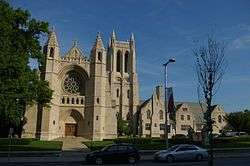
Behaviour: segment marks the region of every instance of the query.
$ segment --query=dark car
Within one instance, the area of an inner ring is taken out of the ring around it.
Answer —
[[[86,162],[90,163],[94,163],[99,165],[104,163],[113,162],[128,162],[131,164],[133,164],[137,162],[140,158],[139,152],[138,151],[133,145],[129,144],[112,144],[114,145],[107,146],[101,150],[92,152],[86,155]]]

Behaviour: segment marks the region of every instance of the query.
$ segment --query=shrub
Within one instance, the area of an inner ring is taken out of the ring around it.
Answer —
[[[150,138],[118,138],[114,140],[114,143],[123,143],[138,144],[151,144],[152,139]]]

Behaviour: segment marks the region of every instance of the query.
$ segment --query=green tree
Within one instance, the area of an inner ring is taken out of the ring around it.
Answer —
[[[228,125],[233,131],[240,132],[244,131],[245,132],[250,133],[250,111],[248,110],[244,110],[246,111],[238,112],[234,112],[227,114],[225,118],[228,124]]]
[[[34,101],[42,105],[46,105],[51,100],[52,92],[49,88],[47,82],[43,80],[40,80],[38,73],[36,69],[31,69],[29,65],[29,60],[32,58],[38,61],[39,66],[44,66],[45,57],[42,51],[39,40],[41,35],[45,35],[48,31],[48,23],[39,21],[32,19],[30,14],[27,10],[15,9],[6,2],[8,1],[0,0],[0,120],[0,136],[7,136],[10,127],[21,130],[19,131],[14,131],[20,134],[22,127],[25,121],[24,117],[26,105],[30,104]]]
[[[122,119],[122,117],[121,113],[118,113],[117,116],[117,132],[118,136],[124,136],[122,135],[130,136],[132,135],[132,131],[130,126],[129,125],[128,121]]]

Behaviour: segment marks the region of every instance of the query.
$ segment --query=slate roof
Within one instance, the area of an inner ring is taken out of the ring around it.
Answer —
[[[206,104],[204,103],[203,102],[200,106],[200,104],[196,102],[177,102],[173,103],[175,104],[175,110],[178,111],[183,104],[189,105],[188,106],[190,111],[193,115],[196,123],[204,123],[204,113],[206,109]],[[149,99],[145,100],[140,100],[140,108],[146,105],[151,99],[150,97]],[[217,106],[219,105],[215,105],[214,104],[213,109]],[[201,107],[202,104],[202,109]]]

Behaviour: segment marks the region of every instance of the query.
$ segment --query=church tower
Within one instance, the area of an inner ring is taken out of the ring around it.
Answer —
[[[49,34],[47,43],[45,44],[44,49],[44,53],[46,57],[46,60],[45,65],[42,71],[41,72],[41,79],[43,79],[49,82],[49,86],[53,91],[52,101],[51,99],[50,107],[48,107],[40,108],[38,105],[38,117],[41,116],[40,120],[40,124],[38,121],[37,130],[37,134],[40,138],[45,140],[52,139],[57,137],[59,137],[55,134],[58,129],[59,117],[59,103],[60,101],[58,84],[58,76],[60,60],[60,51],[55,31],[52,29]]]
[[[104,137],[105,125],[106,100],[106,96],[105,95],[107,79],[106,70],[106,51],[103,44],[100,34],[99,32],[93,47],[91,51],[90,60],[90,75],[88,93],[88,102],[85,104],[88,104],[86,113],[87,112],[92,114],[92,116],[87,116],[93,118],[92,123],[92,139],[95,140],[99,140],[103,138]]]
[[[126,120],[129,122],[131,129],[136,130],[135,121],[136,123],[136,113],[139,103],[138,88],[138,84],[136,68],[136,61],[135,42],[134,35],[132,34],[129,41],[118,41],[115,33],[113,30],[109,44],[108,51],[108,68],[110,72],[110,80],[112,96],[112,107],[115,107],[117,114],[122,116],[122,119]]]

